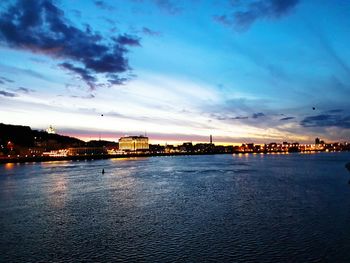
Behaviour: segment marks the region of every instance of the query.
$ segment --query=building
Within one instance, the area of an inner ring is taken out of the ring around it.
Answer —
[[[149,149],[148,137],[142,136],[124,136],[126,137],[121,137],[119,140],[119,148],[120,150],[129,151],[144,151]]]
[[[178,146],[178,148],[180,152],[184,152],[188,153],[193,152],[194,148],[193,150],[193,146],[192,142],[184,142],[182,145]]]
[[[159,144],[150,144],[149,147],[149,151],[152,153],[164,153],[165,151],[165,146],[163,146]]]
[[[52,134],[56,134],[56,132],[54,128],[53,128],[51,124],[46,130],[47,133]]]

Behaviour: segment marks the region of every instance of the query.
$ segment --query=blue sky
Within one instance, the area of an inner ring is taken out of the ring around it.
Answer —
[[[27,125],[41,130],[52,124],[59,133],[76,136],[86,140],[98,138],[100,133],[103,138],[116,140],[119,136],[146,133],[154,143],[175,143],[182,141],[207,141],[211,133],[217,143],[288,141],[312,142],[316,136],[329,141],[350,139],[350,48],[350,2],[345,0],[330,1],[296,0],[210,0],[175,1],[167,0],[109,0],[97,1],[59,0],[25,0],[19,1],[1,1],[0,9],[0,122]]]

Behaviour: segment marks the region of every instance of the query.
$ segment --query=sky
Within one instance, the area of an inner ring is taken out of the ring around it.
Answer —
[[[211,134],[215,143],[234,144],[245,142],[265,143],[286,141],[313,142],[316,137],[329,141],[350,141],[350,0],[109,0],[22,0],[18,1],[2,0],[0,4],[0,123],[26,125],[36,129],[45,129],[51,125],[61,134],[73,136],[86,140],[99,138],[113,140],[125,135],[147,135],[152,143],[208,142]]]

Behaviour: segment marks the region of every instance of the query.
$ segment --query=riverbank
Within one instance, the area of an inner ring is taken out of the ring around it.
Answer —
[[[105,154],[97,155],[99,154],[91,155],[80,155],[70,156],[54,157],[44,156],[22,157],[18,157],[0,158],[0,164],[13,163],[17,163],[40,162],[65,161],[95,160],[109,159],[122,158],[148,157],[167,156],[175,156],[198,155],[204,155],[227,154],[285,154],[293,154],[295,153],[281,152],[271,152],[253,153],[245,152],[247,153],[236,152],[232,153],[220,152],[200,152],[196,153],[186,152],[181,153],[142,153],[132,154],[134,153],[119,155]],[[346,166],[350,172],[350,162]],[[294,152],[297,153],[311,153],[309,152]],[[312,153],[319,153],[322,151],[315,151]]]
[[[168,156],[174,156],[197,155],[202,155],[225,154],[233,154],[231,153],[142,153],[134,154],[130,154],[116,155],[107,154],[95,155],[83,155],[55,157],[44,156],[26,157],[20,157],[6,158],[0,159],[0,164],[11,163],[17,163],[38,162],[64,161],[93,160],[111,159],[118,158],[126,158],[145,157]]]

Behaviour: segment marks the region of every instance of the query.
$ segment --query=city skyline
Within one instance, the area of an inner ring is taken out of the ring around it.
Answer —
[[[346,1],[275,0],[229,1],[173,1],[169,0],[89,1],[61,1],[41,0],[37,1],[2,1],[0,8],[0,122],[9,124],[28,125],[35,129],[45,129],[52,125],[61,133],[86,140],[99,138],[110,139],[128,135],[148,134],[152,143],[172,143],[182,141],[205,142],[212,133],[215,142],[222,144],[234,144],[244,142],[264,143],[274,141],[313,142],[317,136],[329,141],[350,141],[350,106],[348,102],[350,73],[348,44],[350,39],[349,29],[350,3]]]

